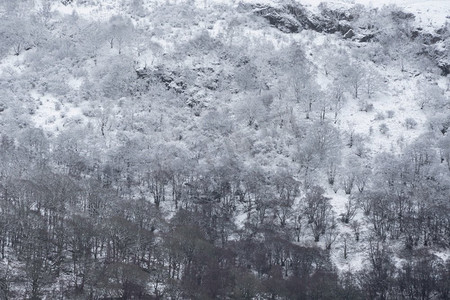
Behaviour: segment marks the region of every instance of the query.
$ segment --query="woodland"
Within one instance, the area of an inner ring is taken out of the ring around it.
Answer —
[[[435,26],[397,5],[373,7],[355,3],[308,5],[298,1],[140,0],[0,0],[0,299],[450,299],[450,10],[442,12],[449,21]]]

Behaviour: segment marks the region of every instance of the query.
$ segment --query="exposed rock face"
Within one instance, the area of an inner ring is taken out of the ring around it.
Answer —
[[[448,63],[442,63],[438,65],[441,70],[441,74],[442,76],[446,76],[450,75],[450,64]]]
[[[442,41],[442,37],[438,34],[434,35],[430,33],[422,33],[424,34],[419,34],[419,38],[420,36],[422,40],[425,45],[430,45],[435,44],[440,41]]]
[[[436,63],[437,67],[441,70],[441,75],[446,76],[450,75],[450,50],[447,45],[443,42],[449,38],[449,27],[448,25],[438,29],[432,33],[423,31],[422,28],[418,28],[411,33],[413,33],[411,38],[414,40],[418,40],[423,46],[423,50],[420,54],[426,55],[432,59]]]
[[[354,31],[351,29],[350,29],[342,36],[346,39],[350,39],[354,37],[355,35]]]
[[[373,41],[375,40],[375,34],[366,34],[368,35],[364,35],[361,39],[360,37],[359,42],[364,42],[362,43]]]
[[[357,11],[341,10],[331,9],[325,5],[319,6],[321,12],[317,14],[312,13],[307,10],[300,4],[297,5],[289,4],[277,7],[259,4],[254,5],[250,4],[241,4],[241,9],[253,12],[254,14],[262,17],[268,21],[271,25],[286,33],[297,33],[303,30],[312,30],[325,33],[341,33],[344,39],[353,39],[363,43],[378,41],[378,33],[373,29],[360,30],[360,28],[353,28],[350,22],[356,18],[358,14]],[[424,32],[419,27],[411,32],[411,40],[420,39],[425,47],[424,54],[429,55],[436,63],[441,70],[444,77],[450,74],[450,64],[446,62],[445,55],[432,47],[444,40],[444,35],[448,33],[449,28],[443,27],[432,34]],[[399,10],[393,10],[391,14],[392,19],[400,23],[406,21],[414,20],[416,15]]]
[[[152,80],[158,80],[165,85],[168,90],[173,89],[177,93],[181,94],[187,89],[187,85],[182,81],[182,76],[175,71],[171,71],[163,69],[164,68],[159,67],[155,70],[152,70],[145,67],[137,70],[136,71],[138,79],[145,80],[149,85]]]
[[[309,29],[318,31],[320,25],[318,21],[316,20],[315,19],[313,15],[308,15],[308,12],[301,6],[286,5],[283,9],[298,22],[303,29]]]
[[[347,10],[333,9],[330,8],[325,5],[321,4],[320,6],[320,14],[317,18],[318,22],[321,26],[323,28],[322,32],[332,33],[339,32],[343,35],[350,32],[348,31],[352,29],[349,22],[355,18],[351,11]]]
[[[412,13],[407,13],[400,10],[396,10],[391,13],[393,18],[393,19],[402,20],[413,20],[415,19],[415,15]]]
[[[264,5],[259,5],[241,4],[241,8],[253,11],[253,13],[264,18],[273,26],[286,33],[297,33],[303,30],[313,30],[319,32],[334,33],[339,32],[344,35],[346,33],[352,28],[346,23],[353,18],[351,15],[341,12],[333,11],[329,9],[323,9],[321,15],[315,15],[309,12],[301,5],[291,5],[291,4],[280,7],[275,7]]]
[[[300,23],[292,16],[291,16],[286,12],[282,10],[271,7],[257,7],[253,10],[255,14],[264,18],[273,26],[282,31],[286,33],[298,33],[303,29]]]

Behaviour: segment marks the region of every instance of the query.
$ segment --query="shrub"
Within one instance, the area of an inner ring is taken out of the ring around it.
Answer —
[[[7,110],[7,107],[6,103],[2,102],[0,102],[0,112],[3,112],[6,108]]]
[[[407,118],[405,121],[405,125],[407,129],[415,129],[417,125],[417,121],[416,123],[415,119],[411,118]]]
[[[395,113],[394,111],[390,110],[389,110],[385,113],[387,113],[387,117],[390,119],[394,117]]]
[[[370,112],[373,111],[374,108],[372,103],[368,103],[364,101],[362,101],[359,103],[359,107],[360,111]]]
[[[47,118],[46,123],[47,124],[53,124],[56,120],[56,116],[49,116],[51,117]]]
[[[385,119],[385,115],[381,112],[378,112],[375,117],[375,120],[383,120]]]
[[[379,126],[379,130],[382,134],[386,135],[389,131],[389,130],[388,126],[384,123]]]
[[[87,117],[95,117],[99,115],[99,113],[98,109],[95,109],[91,107],[86,107],[82,108],[82,114]]]

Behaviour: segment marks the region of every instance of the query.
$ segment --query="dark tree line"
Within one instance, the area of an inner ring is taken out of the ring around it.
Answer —
[[[444,214],[437,198],[414,200],[410,185],[395,180],[408,178],[397,173],[401,168],[393,170],[383,169],[382,180],[387,183],[385,192],[364,191],[356,195],[373,227],[373,236],[369,244],[370,268],[360,274],[338,276],[330,260],[328,250],[296,245],[299,231],[319,241],[332,232],[333,220],[329,201],[321,187],[309,186],[303,196],[297,195],[301,185],[288,173],[267,174],[261,169],[245,170],[231,161],[211,169],[179,172],[174,169],[158,167],[154,173],[150,167],[135,168],[132,161],[118,169],[119,164],[92,165],[80,155],[77,172],[70,171],[73,164],[61,165],[49,150],[25,147],[23,142],[3,135],[1,145],[0,211],[1,215],[0,240],[1,257],[7,264],[2,266],[0,287],[6,298],[24,297],[37,300],[45,295],[52,297],[100,299],[106,298],[173,299],[251,299],[258,296],[269,299],[330,299],[401,298],[428,299],[432,297],[449,299],[449,267],[420,246],[448,243],[448,215]],[[402,239],[404,263],[399,268],[395,265],[385,243],[386,239]],[[151,182],[162,185],[167,198],[158,199]],[[245,214],[245,226],[239,226],[234,220],[241,209]],[[435,196],[440,190],[435,185],[422,183],[419,190],[430,188]],[[297,209],[293,202],[295,197],[304,199],[302,209]],[[411,180],[421,174],[412,169]],[[145,174],[144,179],[139,181],[139,174]]]

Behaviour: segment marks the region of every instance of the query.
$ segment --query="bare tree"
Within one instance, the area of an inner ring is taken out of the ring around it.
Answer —
[[[359,94],[360,90],[363,85],[365,76],[366,76],[366,72],[364,68],[360,65],[356,63],[354,64],[350,64],[344,71],[343,75],[346,79],[349,85],[352,89],[354,98],[359,98]]]
[[[312,186],[307,192],[305,196],[305,201],[304,212],[307,218],[307,222],[313,233],[314,239],[317,243],[319,240],[321,235],[325,234],[331,214],[331,206],[329,202],[330,198],[325,197],[323,188],[316,186]]]

